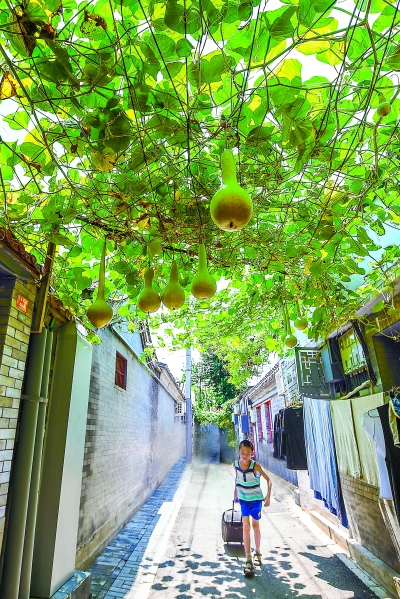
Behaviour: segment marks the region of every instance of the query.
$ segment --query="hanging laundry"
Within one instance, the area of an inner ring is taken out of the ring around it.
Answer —
[[[286,437],[286,448],[287,468],[293,470],[307,470],[307,459],[305,443],[303,412],[303,406],[286,408],[284,412],[284,429]]]
[[[355,433],[350,400],[335,400],[330,402],[335,445],[339,472],[358,478],[362,478],[362,473]]]
[[[384,393],[378,393],[350,399],[353,417],[354,427],[358,448],[362,471],[363,480],[367,483],[376,487],[379,487],[379,478],[376,451],[374,443],[366,433],[362,425],[363,414],[369,410],[376,408],[384,403]]]
[[[274,426],[274,438],[273,442],[274,450],[273,457],[279,459],[284,459],[284,451],[286,447],[285,437],[283,427],[283,419],[284,409],[282,409],[275,415]]]
[[[279,453],[278,432],[278,425],[279,413],[277,413],[274,418],[273,439],[273,456],[274,458],[278,458]]]
[[[393,497],[391,489],[386,461],[386,450],[384,436],[381,422],[378,411],[375,407],[362,415],[362,425],[370,439],[374,442],[377,460],[379,479],[380,498],[391,500]]]
[[[341,491],[336,459],[330,405],[329,401],[304,398],[303,402],[304,412],[304,422],[306,449],[311,488],[315,491],[316,497],[322,499],[329,510],[339,517],[343,526],[348,527],[346,512]]]
[[[389,425],[392,433],[395,446],[400,447],[399,433],[400,417],[400,399],[395,397],[390,399],[389,404]]]
[[[385,404],[377,408],[380,417],[385,441],[386,453],[386,462],[388,470],[390,484],[393,496],[394,505],[398,522],[400,525],[400,448],[395,446],[389,423],[389,405]]]

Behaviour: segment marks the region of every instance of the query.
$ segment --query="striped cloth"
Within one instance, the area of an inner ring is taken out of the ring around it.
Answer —
[[[340,481],[337,466],[331,414],[329,401],[307,398],[303,398],[304,414],[304,424],[308,466],[310,482],[310,486],[315,492],[317,498],[322,499],[328,509],[339,517],[343,526],[348,527],[347,518],[340,487]]]
[[[255,461],[251,460],[248,469],[243,471],[239,465],[239,460],[235,460],[234,464],[236,471],[236,485],[238,497],[240,500],[249,501],[263,500],[264,498],[260,485],[260,476],[254,471]]]

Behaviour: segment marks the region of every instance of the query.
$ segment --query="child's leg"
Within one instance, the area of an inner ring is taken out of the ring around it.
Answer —
[[[243,541],[246,555],[246,559],[247,558],[251,559],[250,535],[250,517],[248,516],[243,516]]]
[[[255,545],[255,550],[256,552],[260,552],[261,533],[260,529],[259,520],[252,518],[252,525],[254,533]],[[250,539],[250,535],[249,533],[249,537]]]

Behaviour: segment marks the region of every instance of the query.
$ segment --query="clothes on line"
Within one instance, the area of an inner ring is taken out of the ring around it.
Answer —
[[[305,443],[303,411],[303,406],[297,407],[289,407],[284,410],[284,429],[286,437],[286,446],[287,468],[293,470],[307,470],[307,459]]]
[[[330,405],[329,401],[318,400],[305,397],[303,401],[304,413],[304,425],[308,468],[311,488],[314,490],[316,497],[322,499],[330,511],[339,517],[344,526],[348,527],[347,517],[341,491],[340,482],[337,466]]]
[[[393,437],[395,446],[400,447],[399,432],[400,407],[400,400],[396,398],[392,398],[389,402],[389,423],[390,427]]]
[[[385,441],[381,422],[378,411],[375,407],[362,415],[362,425],[370,439],[374,442],[377,460],[379,479],[380,498],[388,500],[392,500],[393,497],[391,489],[386,461],[386,452]]]
[[[394,506],[396,513],[398,523],[400,523],[400,448],[395,446],[392,432],[390,428],[389,419],[389,404],[385,404],[377,408],[382,426],[385,443],[386,453],[386,461],[390,484],[393,497]]]
[[[284,454],[282,450],[283,430],[283,415],[284,409],[282,409],[275,415],[274,424],[273,449],[273,457],[279,459],[284,459]]]
[[[384,393],[377,393],[350,399],[352,411],[354,427],[362,470],[362,477],[365,482],[379,488],[379,477],[376,450],[374,442],[370,439],[362,425],[363,415],[368,411],[376,408],[384,403]]]
[[[362,473],[357,443],[354,430],[352,413],[350,400],[334,400],[330,402],[332,421],[337,458],[338,468],[339,472],[361,479]]]

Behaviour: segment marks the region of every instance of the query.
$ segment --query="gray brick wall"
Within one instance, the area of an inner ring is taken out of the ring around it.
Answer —
[[[297,471],[287,469],[287,464],[285,460],[277,459],[273,457],[273,443],[269,443],[265,439],[258,443],[258,453],[257,458],[263,468],[277,475],[295,485],[298,485]]]
[[[349,524],[349,530],[352,537],[358,542],[391,567],[400,573],[400,563],[398,559],[391,539],[382,517],[378,502],[379,494],[378,488],[368,484],[363,481],[341,473],[340,475],[342,490],[346,508]]]
[[[2,277],[0,281],[0,549],[2,544],[5,524],[5,515],[15,439],[20,403],[20,399],[25,367],[35,295],[34,285],[25,284],[12,277]],[[17,299],[19,293],[29,300],[29,309],[27,315],[17,308]]]
[[[94,347],[93,355],[82,484],[81,504],[77,554],[77,567],[82,568],[93,560],[148,498],[180,457],[185,454],[186,426],[175,415],[175,401],[171,395],[135,356],[126,343],[108,330],[101,333],[103,343]],[[115,385],[115,363],[117,351],[127,359],[127,386],[125,391]],[[176,389],[176,399],[183,398]]]

